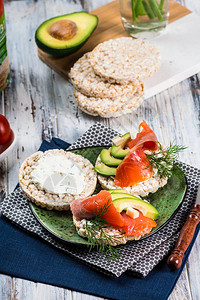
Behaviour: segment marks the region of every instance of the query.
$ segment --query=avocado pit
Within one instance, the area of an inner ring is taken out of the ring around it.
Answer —
[[[72,21],[68,20],[61,20],[57,21],[50,26],[49,31],[48,31],[51,36],[56,39],[66,41],[73,38],[76,34],[78,29],[76,23]]]

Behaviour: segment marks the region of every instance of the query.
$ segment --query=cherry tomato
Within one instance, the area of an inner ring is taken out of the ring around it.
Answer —
[[[5,144],[9,139],[11,133],[11,129],[8,121],[4,116],[0,114],[0,145]]]

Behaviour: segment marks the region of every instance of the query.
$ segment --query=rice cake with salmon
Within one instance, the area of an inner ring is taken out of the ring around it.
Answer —
[[[117,210],[112,199],[112,195],[107,191],[103,190],[99,193],[89,198],[83,199],[77,199],[73,201],[70,207],[73,215],[73,222],[78,234],[84,238],[88,238],[92,233],[92,238],[98,242],[102,242],[102,240],[105,245],[109,244],[115,246],[121,244],[126,244],[128,241],[140,239],[144,234],[148,234],[151,230],[151,229],[157,225],[155,221],[152,219],[143,215],[142,212],[139,212],[137,217],[133,218],[127,215],[124,211],[121,213]],[[92,222],[92,220],[97,214],[102,221],[101,226],[94,229],[93,224],[97,224]]]
[[[168,180],[168,177],[161,177],[158,173],[157,175],[157,171],[154,167],[153,171],[154,173],[151,178],[136,184],[132,186],[127,187],[123,186],[123,190],[124,189],[130,194],[139,196],[144,197],[148,195],[150,193],[154,193],[160,188],[166,185]],[[116,185],[115,182],[115,178],[112,176],[105,176],[97,173],[97,177],[100,184],[103,189],[107,190],[118,189],[122,187]],[[101,160],[99,156],[96,162],[96,166],[100,164]]]
[[[101,154],[97,159],[95,166],[98,173],[98,179],[103,189],[109,190],[111,189],[124,188],[128,193],[144,197],[150,193],[154,193],[161,187],[167,184],[168,177],[161,175],[155,165],[151,165],[148,159],[148,155],[154,154],[155,158],[159,159],[165,154],[161,153],[164,148],[158,143],[157,138],[155,134],[151,128],[143,121],[140,125],[136,138],[131,140],[126,143],[126,153],[127,153],[121,162],[119,161],[118,167],[114,170],[115,172],[113,176],[107,176],[99,170],[98,166],[102,164]],[[171,169],[173,165],[173,161],[170,161],[170,164],[165,167]],[[112,148],[111,151],[112,154]]]

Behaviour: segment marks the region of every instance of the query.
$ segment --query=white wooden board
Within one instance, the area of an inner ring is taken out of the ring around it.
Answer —
[[[145,99],[149,98],[155,95],[193,75],[200,71],[200,41],[199,37],[200,31],[200,17],[194,13],[192,13],[168,25],[167,29],[165,34],[160,36],[153,40],[153,43],[160,49],[161,55],[161,64],[160,68],[157,73],[150,78],[146,79],[144,84],[145,88]]]

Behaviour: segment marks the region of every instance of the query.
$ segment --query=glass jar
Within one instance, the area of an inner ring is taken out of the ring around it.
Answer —
[[[147,38],[152,38],[160,34],[166,27],[168,22],[169,10],[169,0],[119,0],[121,17],[123,25],[128,34],[134,37],[144,38],[149,39]]]
[[[9,81],[10,68],[9,64],[9,60],[7,52],[6,37],[6,27],[4,9],[4,4],[3,0],[0,0],[0,92],[6,87]]]

